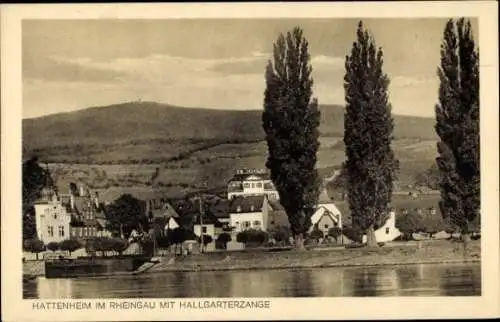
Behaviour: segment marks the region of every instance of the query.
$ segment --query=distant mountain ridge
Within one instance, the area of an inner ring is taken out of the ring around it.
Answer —
[[[255,141],[265,139],[261,124],[261,110],[221,110],[201,108],[187,108],[153,102],[129,102],[100,107],[93,107],[73,112],[55,114],[36,118],[24,119],[22,123],[23,129],[23,148],[25,152],[37,149],[71,145],[108,145],[123,144],[127,142],[154,140],[165,140],[180,141],[188,139],[228,139],[246,141]],[[430,118],[394,115],[395,123],[394,133],[396,138],[406,138],[435,139],[434,120]],[[344,107],[336,105],[322,105],[320,108],[322,115],[320,130],[322,136],[343,136],[344,118]]]

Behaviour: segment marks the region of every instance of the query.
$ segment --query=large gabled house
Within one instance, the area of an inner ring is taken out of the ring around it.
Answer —
[[[89,189],[81,185],[79,189],[74,189],[70,186],[68,194],[59,194],[54,188],[46,187],[42,190],[40,198],[35,203],[35,212],[38,238],[45,243],[54,242],[59,242],[66,239],[78,239],[84,241],[90,238],[102,236],[109,236],[110,232],[106,228],[107,223],[103,204],[99,202],[98,194],[96,192],[92,198]]]
[[[232,199],[229,207],[230,225],[234,230],[232,230],[236,233],[250,229],[256,229],[266,231],[268,226],[268,217],[270,209],[268,199],[266,195],[259,195],[257,196],[250,196],[236,197]]]

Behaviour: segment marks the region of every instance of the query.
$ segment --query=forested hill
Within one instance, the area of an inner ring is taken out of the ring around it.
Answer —
[[[85,145],[102,144],[106,145],[121,144],[128,142],[144,142],[150,140],[168,140],[205,139],[253,141],[260,140],[264,138],[261,126],[261,111],[257,110],[242,111],[238,110],[222,110],[199,108],[186,108],[152,102],[130,102],[100,107],[94,107],[73,112],[56,114],[42,117],[23,120],[23,146],[26,153],[34,149],[73,145]],[[395,115],[395,138],[406,138],[435,139],[434,120],[430,118],[425,118]],[[321,129],[322,136],[342,136],[343,130],[344,109],[340,106],[330,105],[323,105],[321,109],[322,114]]]

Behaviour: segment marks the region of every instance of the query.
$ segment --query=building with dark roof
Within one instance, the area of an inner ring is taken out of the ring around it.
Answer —
[[[259,229],[265,231],[267,230],[268,222],[268,216],[270,208],[267,196],[265,195],[259,195],[253,196],[234,197],[231,201],[229,209],[230,225],[235,233],[250,229]]]

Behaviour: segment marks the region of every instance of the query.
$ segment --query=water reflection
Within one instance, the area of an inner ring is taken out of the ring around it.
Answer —
[[[376,296],[461,296],[481,294],[481,273],[479,264],[455,265],[421,265],[382,267],[342,268],[332,268],[293,270],[229,271],[211,272],[167,273],[136,276],[124,276],[109,278],[48,279],[40,278],[33,282],[24,284],[24,298],[152,298],[219,297],[308,297],[319,296],[323,297]]]

